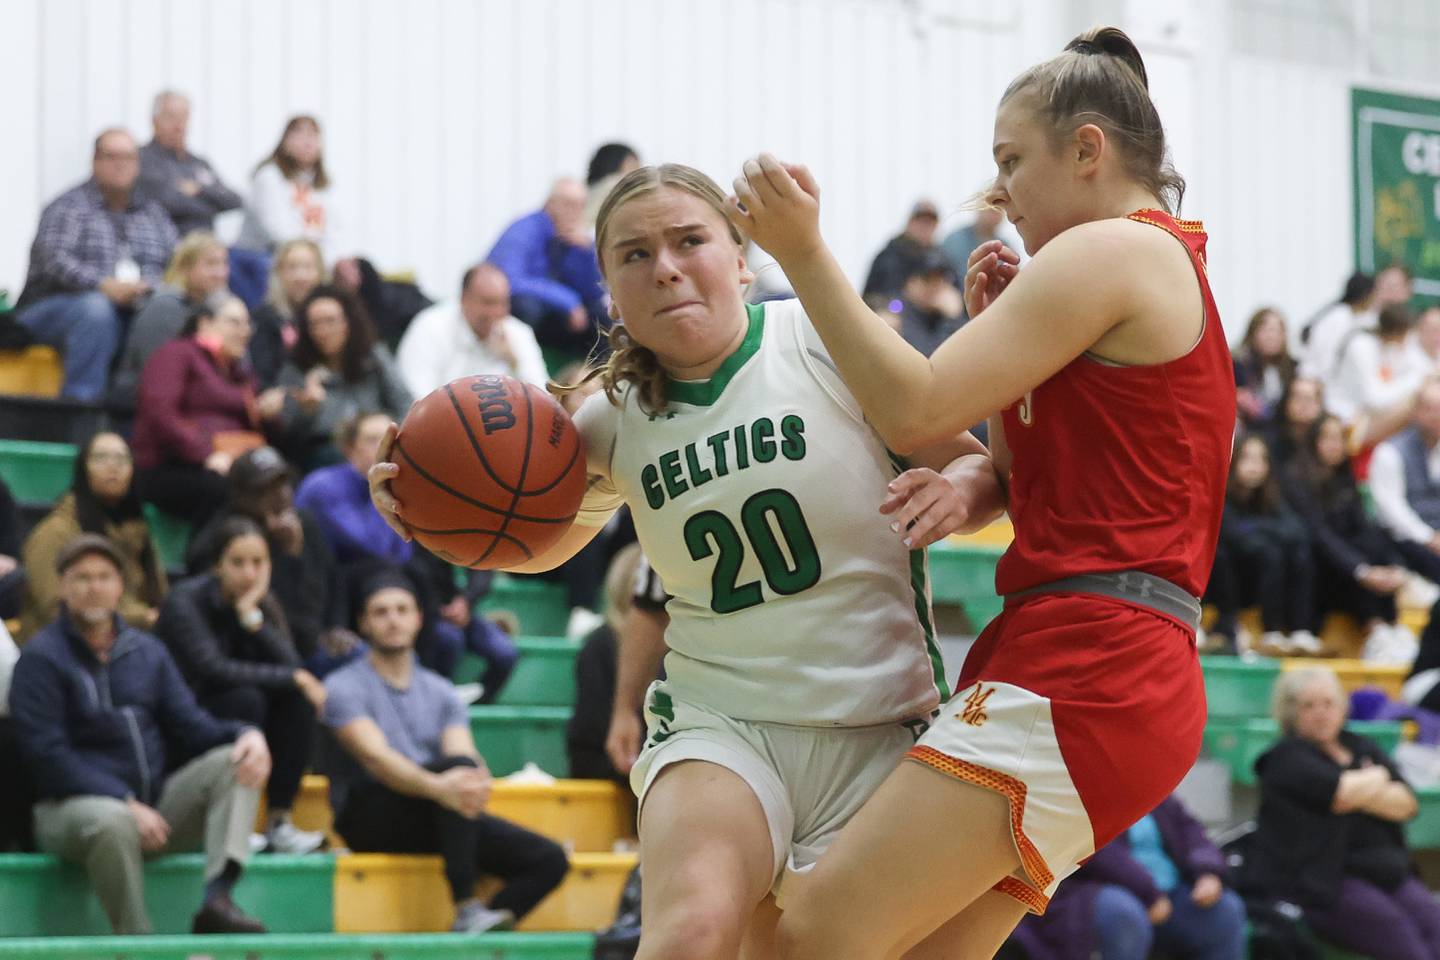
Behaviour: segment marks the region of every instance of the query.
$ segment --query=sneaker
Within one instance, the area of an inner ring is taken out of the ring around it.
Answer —
[[[1440,598],[1440,586],[1412,572],[1396,596],[1397,605],[1403,609],[1430,609]]]
[[[582,638],[605,622],[604,616],[600,614],[583,607],[574,607],[572,611],[566,628],[565,637],[573,639]]]
[[[1280,631],[1265,631],[1260,638],[1260,646],[1266,651],[1274,654],[1283,655],[1293,652],[1290,636]]]
[[[325,833],[320,831],[303,831],[288,819],[271,824],[265,835],[267,852],[281,854],[297,855],[310,853],[319,849],[325,842]]]
[[[516,916],[509,910],[492,910],[478,901],[471,900],[457,905],[455,920],[451,927],[452,932],[478,934],[490,931],[510,930],[516,922]]]
[[[555,784],[556,778],[546,772],[533,761],[529,761],[519,770],[503,778],[506,783],[515,784],[546,785],[546,786]]]
[[[454,688],[455,693],[464,705],[469,706],[480,700],[484,692],[484,686],[477,682],[456,684]]]
[[[192,922],[192,934],[264,934],[268,930],[262,922],[245,914],[228,895],[214,897],[207,901],[194,916]]]
[[[1360,659],[1368,663],[1379,665],[1407,665],[1413,661],[1414,653],[1408,650],[1403,636],[1398,636],[1389,624],[1380,623],[1371,628],[1366,635]]]
[[[1393,662],[1408,667],[1413,663],[1419,651],[1419,640],[1411,629],[1404,625],[1398,624],[1389,625],[1391,636],[1391,644],[1392,654],[1395,658]]]
[[[1324,647],[1323,642],[1310,631],[1304,629],[1292,631],[1289,635],[1289,646],[1292,651],[1299,654],[1310,656],[1317,656],[1323,653]]]

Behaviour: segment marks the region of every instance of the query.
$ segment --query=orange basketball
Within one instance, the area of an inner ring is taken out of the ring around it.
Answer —
[[[460,378],[431,393],[413,405],[400,428],[390,459],[400,467],[390,486],[401,504],[401,517],[424,547],[449,562],[465,567],[502,568],[514,566],[546,551],[571,527],[586,487],[586,461],[579,434],[560,404],[542,389],[505,376],[485,375]]]

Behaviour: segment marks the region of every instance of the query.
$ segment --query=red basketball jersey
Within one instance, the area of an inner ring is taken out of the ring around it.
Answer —
[[[1199,221],[1178,220],[1158,210],[1140,210],[1128,218],[1168,231],[1185,245],[1199,281],[1205,310],[1204,332],[1188,354],[1162,365],[1116,366],[1082,355],[1002,412],[1006,440],[1014,457],[1009,480],[1009,510],[1016,538],[997,567],[997,592],[1006,595],[1073,575],[1136,570],[1163,577],[1199,597],[1211,571],[1222,511],[1236,416],[1236,394],[1231,356],[1207,278],[1204,227]]]

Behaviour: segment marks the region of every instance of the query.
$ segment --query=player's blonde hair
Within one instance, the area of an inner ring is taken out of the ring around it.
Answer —
[[[1153,193],[1171,215],[1179,212],[1186,184],[1170,163],[1163,127],[1148,90],[1148,77],[1141,55],[1132,40],[1117,27],[1095,28],[1072,39],[1060,55],[1026,70],[1007,87],[1000,104],[1021,93],[1033,96],[1050,127],[1052,141],[1058,142],[1085,124],[1096,124],[1119,146],[1119,154],[1128,173]]]
[[[726,215],[726,195],[713,180],[697,169],[681,164],[666,163],[654,166],[642,166],[623,177],[608,194],[599,209],[596,221],[596,252],[602,275],[605,271],[604,253],[610,221],[617,210],[632,200],[666,187],[681,190],[699,198],[712,208],[726,225],[731,238],[742,251],[747,241]],[[611,327],[608,337],[611,353],[604,365],[591,376],[600,376],[606,396],[614,403],[623,383],[631,383],[636,391],[641,408],[653,414],[667,406],[666,387],[668,377],[654,352],[636,342],[626,329],[622,319]]]

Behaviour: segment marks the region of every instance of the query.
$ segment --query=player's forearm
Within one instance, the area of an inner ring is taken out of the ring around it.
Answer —
[[[1415,797],[1405,785],[1396,781],[1391,781],[1376,793],[1361,809],[1379,818],[1394,822],[1404,822],[1414,816],[1418,809]]]
[[[956,459],[946,466],[942,474],[954,487],[968,498],[970,504],[968,521],[953,533],[971,533],[981,529],[993,522],[1004,513],[1007,507],[1006,491],[999,478],[993,460],[986,454],[971,454]]]
[[[633,713],[641,709],[647,688],[658,676],[667,648],[664,638],[664,627],[669,617],[632,608],[617,634],[617,679],[613,711],[619,713]]]
[[[868,308],[851,286],[830,250],[822,246],[817,252],[784,266],[785,272],[849,390],[855,395],[867,419],[890,448],[903,456],[930,438],[915,429],[918,424],[933,428],[932,419],[924,414],[934,375],[930,362],[884,323]]]

